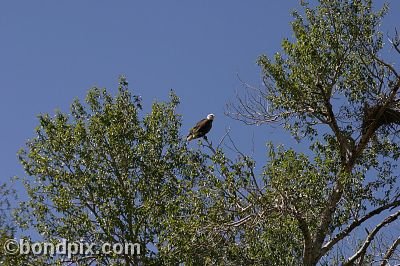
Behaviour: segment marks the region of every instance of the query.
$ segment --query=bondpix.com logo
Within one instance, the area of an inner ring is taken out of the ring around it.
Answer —
[[[15,239],[9,239],[4,242],[3,248],[4,254],[13,255],[26,255],[30,254],[37,255],[48,255],[52,256],[61,255],[65,255],[69,258],[75,255],[97,255],[102,254],[107,255],[111,254],[120,255],[140,255],[141,249],[140,244],[136,243],[104,243],[100,244],[84,242],[70,242],[65,239],[63,239],[57,243],[45,242],[34,242],[24,239],[17,240]]]

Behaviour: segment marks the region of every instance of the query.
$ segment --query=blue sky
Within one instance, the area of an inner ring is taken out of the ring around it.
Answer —
[[[3,182],[15,175],[25,176],[15,154],[29,138],[34,137],[34,128],[38,122],[36,116],[41,113],[53,113],[57,109],[68,112],[70,104],[75,97],[83,99],[88,89],[93,86],[104,87],[115,93],[119,74],[126,75],[133,91],[142,96],[147,107],[155,100],[166,100],[170,89],[174,89],[181,100],[179,111],[183,116],[182,136],[197,121],[212,112],[217,116],[209,139],[217,143],[224,134],[225,128],[231,127],[232,135],[240,148],[246,153],[251,153],[254,137],[254,155],[260,165],[266,161],[265,143],[269,141],[291,145],[295,143],[289,136],[267,126],[248,127],[223,115],[226,103],[235,98],[235,91],[241,88],[237,75],[243,80],[257,86],[261,84],[260,71],[255,62],[260,53],[271,55],[280,49],[280,42],[285,37],[290,37],[291,10],[299,7],[298,1],[259,0],[249,1],[230,0],[212,1],[131,1],[78,0],[66,1],[43,0],[39,1],[22,1],[15,0],[0,2],[0,109],[1,117],[0,148],[0,177]],[[391,0],[391,13],[385,21],[384,29],[391,30],[396,26],[400,29],[398,14],[393,14],[400,9],[400,1]]]

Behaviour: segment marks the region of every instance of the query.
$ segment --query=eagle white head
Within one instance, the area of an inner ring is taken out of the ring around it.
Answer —
[[[214,120],[214,114],[208,114],[207,116],[207,120]]]

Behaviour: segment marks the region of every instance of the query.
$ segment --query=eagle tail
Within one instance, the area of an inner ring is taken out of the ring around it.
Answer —
[[[186,141],[190,141],[194,138],[192,134],[191,134],[187,136]]]

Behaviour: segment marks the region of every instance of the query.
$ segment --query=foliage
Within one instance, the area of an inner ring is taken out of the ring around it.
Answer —
[[[39,116],[40,124],[37,129],[37,137],[28,142],[27,149],[20,151],[20,159],[29,175],[35,177],[36,182],[27,182],[27,189],[31,199],[23,208],[34,216],[33,224],[39,233],[48,241],[64,238],[70,241],[85,241],[95,243],[140,243],[143,254],[123,257],[105,256],[90,257],[86,260],[80,260],[84,265],[94,261],[105,264],[122,262],[131,263],[151,263],[156,255],[155,251],[164,244],[156,237],[165,225],[165,215],[174,216],[181,201],[188,189],[195,185],[195,177],[199,175],[200,171],[191,171],[192,157],[180,140],[178,133],[180,122],[174,110],[179,100],[172,93],[170,103],[154,103],[151,113],[141,118],[139,112],[141,108],[140,98],[129,93],[126,80],[121,77],[118,95],[114,99],[107,91],[96,88],[89,91],[86,100],[87,106],[82,105],[77,99],[71,106],[71,115],[58,112],[53,118],[46,114]],[[146,248],[153,244],[156,248]]]
[[[190,149],[180,134],[181,119],[176,110],[180,100],[172,92],[169,101],[153,103],[151,111],[144,115],[140,97],[130,93],[125,77],[120,79],[118,93],[114,98],[104,89],[93,88],[89,91],[85,104],[74,100],[69,114],[57,112],[53,118],[47,114],[40,115],[36,135],[20,152],[20,160],[27,173],[26,186],[30,199],[22,204],[19,215],[19,225],[32,226],[48,241],[64,240],[97,243],[140,243],[142,252],[138,255],[98,254],[93,256],[47,257],[46,264],[65,263],[115,265],[174,265],[182,263],[189,265],[361,265],[390,261],[400,242],[393,239],[381,244],[386,250],[378,250],[376,242],[387,227],[400,217],[397,161],[400,155],[398,132],[400,122],[396,115],[400,110],[398,94],[400,78],[394,67],[383,59],[383,37],[378,28],[388,7],[375,11],[371,0],[320,0],[316,8],[304,3],[304,12],[294,12],[293,39],[285,39],[282,44],[283,51],[272,58],[261,56],[258,62],[263,71],[265,88],[257,90],[258,95],[240,101],[231,115],[250,124],[280,122],[299,141],[309,143],[310,149],[302,154],[291,148],[269,145],[268,162],[264,165],[260,174],[256,173],[255,160],[239,151],[228,133],[223,137],[236,151],[235,157],[223,149],[221,143],[215,146],[205,140],[198,140],[199,147]],[[399,39],[396,35],[391,41],[395,52],[399,52]],[[352,245],[347,244],[350,238],[355,240]]]
[[[316,8],[304,2],[304,12],[294,12],[292,27],[294,35],[292,40],[286,38],[282,43],[283,51],[270,58],[264,55],[259,58],[258,62],[263,72],[265,89],[252,90],[235,105],[230,106],[230,115],[248,124],[282,122],[298,141],[310,143],[310,155],[298,154],[291,150],[275,150],[267,169],[268,176],[266,197],[272,191],[272,196],[279,199],[282,214],[286,214],[297,221],[296,230],[301,231],[303,247],[302,264],[314,265],[323,260],[330,261],[334,253],[339,251],[337,246],[347,237],[352,236],[363,223],[390,208],[397,220],[398,212],[393,213],[393,207],[398,206],[398,171],[396,162],[400,154],[399,139],[400,111],[399,98],[400,76],[392,64],[383,58],[384,41],[379,26],[388,9],[386,5],[380,10],[375,11],[371,0],[320,0]],[[352,265],[366,262],[367,254],[372,241],[381,228],[383,222],[375,226],[376,232],[367,232],[366,238],[358,231],[356,244],[340,254],[337,262]],[[399,53],[399,36],[395,35],[390,41],[392,50]]]

